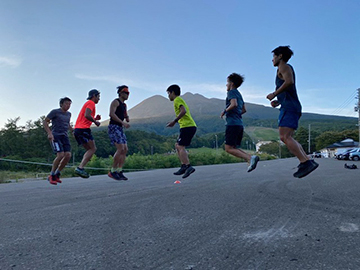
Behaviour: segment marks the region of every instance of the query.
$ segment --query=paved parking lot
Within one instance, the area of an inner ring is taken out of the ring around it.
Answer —
[[[344,164],[353,162],[328,159],[316,159],[321,166],[306,178],[298,179],[292,177],[297,165],[296,158],[260,162],[257,169],[250,173],[246,173],[246,164],[233,164],[196,167],[196,172],[184,180],[171,174],[175,169],[156,170],[147,172],[128,173],[129,181],[117,182],[104,175],[83,179],[77,178],[63,179],[63,183],[53,187],[45,181],[33,181],[0,185],[0,269],[220,269],[360,269],[360,169],[354,170],[345,169]],[[180,184],[173,183],[180,179]]]

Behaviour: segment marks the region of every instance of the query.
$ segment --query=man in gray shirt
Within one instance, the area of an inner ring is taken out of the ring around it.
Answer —
[[[69,110],[72,102],[70,98],[66,97],[60,99],[60,108],[52,110],[46,117],[43,122],[44,128],[48,134],[48,138],[55,153],[56,153],[56,157],[53,162],[51,172],[48,178],[49,183],[55,185],[62,182],[60,179],[61,170],[66,166],[69,161],[71,157],[71,147],[68,135],[68,129],[72,132],[72,128],[70,124],[71,113],[67,110]],[[49,127],[50,121],[52,124],[52,128]]]

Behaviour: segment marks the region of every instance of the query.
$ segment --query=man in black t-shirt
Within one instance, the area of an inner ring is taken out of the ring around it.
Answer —
[[[128,128],[131,126],[127,123],[130,121],[127,112],[127,108],[125,102],[128,98],[129,94],[128,86],[124,85],[117,87],[118,98],[113,100],[110,106],[110,122],[108,128],[108,132],[110,140],[114,144],[117,149],[113,157],[113,165],[110,172],[109,171],[108,176],[116,180],[129,180],[124,176],[122,168],[125,162],[126,156],[128,149],[126,136],[122,128]]]

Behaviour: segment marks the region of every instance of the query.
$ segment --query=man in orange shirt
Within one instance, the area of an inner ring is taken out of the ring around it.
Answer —
[[[83,145],[86,151],[80,164],[75,170],[75,174],[81,177],[85,178],[89,178],[89,174],[84,170],[85,165],[89,162],[91,158],[96,151],[96,147],[94,139],[91,133],[90,127],[93,123],[97,126],[99,126],[101,117],[100,115],[95,116],[95,105],[99,102],[100,98],[100,92],[95,89],[91,89],[88,94],[88,100],[83,106],[79,114],[75,125],[74,134],[75,138],[79,145]]]

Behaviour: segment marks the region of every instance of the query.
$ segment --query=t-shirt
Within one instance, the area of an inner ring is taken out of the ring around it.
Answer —
[[[243,126],[242,115],[242,111],[244,104],[244,102],[241,94],[240,93],[237,89],[232,89],[227,92],[226,104],[226,108],[228,108],[229,107],[231,103],[231,99],[236,99],[237,101],[238,106],[227,112],[226,113],[226,125],[230,126],[231,125]]]
[[[50,112],[47,116],[47,118],[51,120],[52,124],[52,131],[53,135],[63,135],[67,136],[68,135],[68,131],[70,124],[71,113],[68,111],[64,112],[60,107],[59,109],[55,109]]]
[[[174,110],[177,117],[180,113],[180,106],[184,106],[185,110],[186,108],[186,113],[178,122],[180,126],[180,128],[191,127],[196,127],[196,124],[191,115],[188,107],[184,100],[179,96],[177,96],[174,100]]]
[[[301,112],[302,108],[299,100],[297,94],[295,83],[295,74],[294,70],[292,66],[288,64],[291,68],[293,72],[293,76],[294,84],[288,87],[286,90],[281,93],[277,95],[277,99],[281,106],[280,110],[283,110],[295,112]],[[278,89],[284,82],[284,80],[280,79],[277,75],[276,77],[276,82],[275,80],[276,85],[276,89]]]
[[[125,103],[121,102],[120,98],[116,99],[119,103],[119,105],[116,109],[115,113],[118,118],[123,121],[127,115],[127,107]],[[110,124],[112,124],[122,126],[122,124],[116,121],[114,121],[110,116]]]
[[[91,100],[88,100],[83,106],[78,116],[75,126],[75,128],[86,129],[91,127],[92,122],[85,117],[85,112],[88,107],[91,111],[91,115],[94,119],[95,115],[95,102]]]

